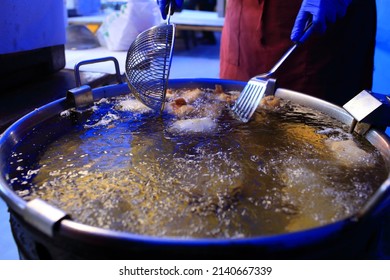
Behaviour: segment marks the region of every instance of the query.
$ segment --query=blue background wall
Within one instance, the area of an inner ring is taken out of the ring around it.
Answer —
[[[376,0],[377,6],[378,19],[377,24],[377,34],[375,54],[374,69],[373,92],[390,95],[390,0]],[[390,127],[386,131],[389,136],[390,134]]]
[[[378,21],[377,26],[377,38],[375,54],[375,59],[374,80],[373,91],[379,93],[390,95],[390,0],[376,0],[377,4]]]

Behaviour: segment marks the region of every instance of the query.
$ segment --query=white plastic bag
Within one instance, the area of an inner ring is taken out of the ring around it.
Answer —
[[[162,19],[158,6],[155,0],[128,0],[127,3],[122,5],[120,11],[115,11],[108,15],[100,27],[97,32],[97,37],[101,45],[112,51],[127,51],[131,44],[139,33],[153,26],[161,23]]]

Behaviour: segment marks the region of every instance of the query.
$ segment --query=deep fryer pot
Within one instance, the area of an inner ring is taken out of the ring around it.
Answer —
[[[65,212],[39,199],[34,199],[28,203],[18,196],[7,183],[5,175],[9,165],[7,161],[14,147],[35,127],[44,125],[47,120],[65,110],[76,107],[81,117],[83,110],[101,98],[117,96],[130,93],[127,84],[122,82],[117,68],[117,84],[92,89],[77,82],[78,87],[69,91],[67,96],[37,109],[11,125],[0,137],[0,195],[9,207],[11,227],[21,258],[26,259],[193,259],[348,259],[376,258],[377,244],[383,218],[388,218],[390,207],[390,181],[389,176],[360,211],[352,216],[331,224],[291,233],[238,239],[190,239],[147,236],[98,228],[74,222]],[[344,109],[325,101],[300,93],[280,88],[274,93],[278,97],[298,103],[326,113],[352,128],[356,127],[356,120]],[[242,90],[246,83],[237,81],[214,79],[178,79],[169,81],[169,88],[214,88],[216,84],[222,85],[225,90]],[[382,131],[371,127],[365,131],[365,138],[381,152],[389,174],[390,162],[390,141]],[[60,135],[63,131],[62,126],[49,127],[51,136]],[[79,70],[76,65],[76,81]]]

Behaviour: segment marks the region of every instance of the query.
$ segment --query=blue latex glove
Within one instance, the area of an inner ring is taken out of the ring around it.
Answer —
[[[313,26],[312,30],[321,34],[325,32],[328,26],[329,25],[335,23],[337,19],[343,17],[346,13],[347,9],[349,5],[353,0],[303,0],[300,10],[298,13],[291,35],[291,40],[295,42],[304,42],[308,37],[310,32],[306,33],[303,37],[305,25],[312,20]]]
[[[172,3],[171,14],[173,14],[175,10],[176,10],[181,8],[183,4],[183,0],[157,0],[161,13],[163,19],[166,19],[169,8],[169,4]]]

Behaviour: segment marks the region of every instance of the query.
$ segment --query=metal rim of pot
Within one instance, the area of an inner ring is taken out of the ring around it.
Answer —
[[[115,244],[119,242],[137,242],[167,246],[175,245],[190,246],[250,246],[255,244],[259,246],[278,246],[288,240],[295,240],[293,247],[301,246],[303,241],[307,247],[319,240],[327,238],[342,229],[353,227],[363,221],[381,215],[384,210],[390,206],[390,172],[386,179],[364,206],[355,214],[342,220],[322,226],[295,232],[266,236],[260,236],[236,239],[186,239],[171,237],[158,237],[142,235],[126,232],[121,232],[89,226],[73,221],[68,214],[39,199],[27,202],[17,195],[8,184],[2,173],[0,177],[0,195],[6,203],[10,210],[20,216],[28,223],[49,237],[64,236],[87,242],[107,242],[107,244]],[[88,86],[81,86],[68,92],[68,96],[50,103],[33,111],[20,119],[8,128],[0,137],[0,169],[4,170],[6,162],[5,154],[30,130],[37,124],[67,109],[74,107],[83,108],[97,100],[130,93],[127,84],[122,82],[120,76],[117,75],[118,84],[92,89]],[[356,124],[355,120],[345,109],[320,99],[286,89],[279,88],[275,91],[275,96],[301,104],[323,112],[352,127]],[[169,87],[195,87],[201,85],[210,85],[220,84],[228,86],[230,90],[239,90],[246,86],[244,82],[216,79],[178,79],[169,81]],[[390,165],[390,142],[383,132],[371,127],[365,134],[365,138],[379,150],[385,160],[388,170]]]

